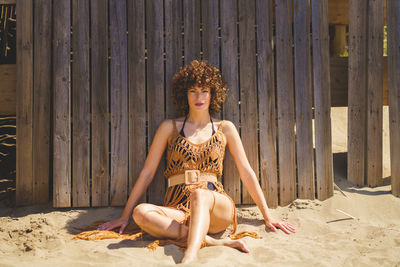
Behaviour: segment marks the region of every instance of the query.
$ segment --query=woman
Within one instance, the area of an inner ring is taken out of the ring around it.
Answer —
[[[143,168],[136,183],[131,192],[123,213],[119,219],[105,223],[99,226],[98,230],[110,230],[120,227],[120,233],[124,232],[133,210],[133,219],[144,231],[157,238],[184,240],[188,242],[182,263],[186,263],[196,260],[197,254],[203,244],[210,246],[223,245],[235,248],[248,253],[246,245],[241,240],[217,240],[206,234],[222,232],[232,223],[236,229],[236,212],[234,202],[224,191],[222,185],[218,180],[222,175],[222,164],[226,145],[228,146],[238,170],[242,181],[262,213],[267,227],[274,231],[279,228],[288,234],[295,231],[294,227],[288,223],[275,221],[271,216],[257,178],[249,163],[237,130],[232,122],[212,119],[210,114],[218,112],[226,96],[227,88],[218,69],[203,61],[194,60],[188,65],[184,67],[174,76],[172,84],[172,94],[178,109],[186,116],[178,119],[162,121],[155,135]],[[163,207],[150,204],[136,204],[151,182],[164,152],[168,148],[166,169],[164,173],[168,180],[168,186]]]

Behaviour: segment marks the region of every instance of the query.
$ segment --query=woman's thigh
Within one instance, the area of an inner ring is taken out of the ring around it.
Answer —
[[[179,222],[183,221],[185,217],[185,213],[183,211],[176,209],[163,206],[160,206],[152,204],[147,203],[143,203],[139,205],[134,209],[138,208],[139,209],[141,214],[144,216],[150,212],[156,212],[160,214],[162,214],[170,218]]]
[[[214,198],[214,204],[211,210],[210,217],[210,222],[209,233],[217,233],[225,230],[228,226],[234,222],[234,204],[227,196],[220,193],[215,192],[211,192]]]

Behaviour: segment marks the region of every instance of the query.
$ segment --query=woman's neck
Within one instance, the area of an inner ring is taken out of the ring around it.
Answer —
[[[187,116],[187,121],[195,125],[201,125],[208,124],[210,121],[210,115],[208,111],[206,112],[201,112],[189,111],[189,113]]]

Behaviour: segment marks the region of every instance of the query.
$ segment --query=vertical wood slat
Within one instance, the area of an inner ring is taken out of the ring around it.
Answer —
[[[72,0],[72,13],[73,14],[72,23],[73,36],[72,41],[73,58],[72,67],[72,158],[72,196],[73,206],[78,207],[85,207],[90,206],[90,141],[90,102],[89,79],[89,1]]]
[[[127,29],[126,20],[126,1],[110,0],[109,4],[110,22],[110,45],[111,56],[110,67],[111,121],[111,160],[110,201],[112,206],[120,206],[125,204],[127,198],[128,182],[128,111],[127,64],[127,37],[126,33]]]
[[[292,43],[292,7],[290,1],[282,0],[276,0],[276,40],[277,84],[278,128],[279,169],[280,201],[280,205],[284,206],[288,204],[296,198],[296,190],[295,149],[295,145],[294,126],[295,122],[293,76]]]
[[[212,65],[218,68],[220,67],[220,60],[219,56],[220,48],[219,41],[218,34],[219,36],[218,24],[219,16],[218,5],[218,1],[212,0],[202,0],[201,7],[202,5],[202,48],[203,52],[202,59],[205,60]],[[219,112],[212,115],[216,117],[216,118],[221,119],[223,113]]]
[[[34,33],[41,38],[34,38],[34,65],[33,74],[34,78],[33,115],[33,180],[33,203],[47,203],[49,199],[50,145],[50,132],[51,118],[50,114],[51,72],[51,47],[52,3],[44,0],[35,1],[34,12],[35,21],[34,24]]]
[[[239,37],[240,59],[240,107],[241,129],[241,136],[248,160],[258,178],[258,148],[257,125],[257,91],[256,68],[256,54],[255,19],[255,1],[239,0]],[[252,204],[253,201],[246,188],[242,187],[242,204]]]
[[[365,157],[366,153],[365,149],[366,139],[366,110],[367,74],[367,7],[368,1],[362,0],[350,0],[349,13],[350,20],[349,25],[349,70],[348,99],[348,166],[347,177],[350,182],[356,185],[363,185],[365,174]]]
[[[310,41],[310,2],[307,0],[294,0],[294,42],[295,46],[294,50],[295,54],[295,85],[296,107],[296,140],[297,148],[296,152],[297,160],[298,192],[298,197],[304,199],[314,199],[315,195],[314,180],[313,147],[312,118],[312,97],[311,74]]]
[[[331,129],[330,106],[331,108],[330,79],[329,48],[328,10],[328,0],[312,0],[312,25],[313,47],[314,104],[315,108],[315,136],[316,158],[317,195],[318,199],[323,200],[333,196],[333,166]]]
[[[17,90],[16,94],[17,102],[17,118],[16,123],[17,129],[16,133],[17,137],[16,158],[16,201],[18,205],[31,204],[33,201],[33,146],[33,95],[33,7],[33,0],[28,0],[19,3],[16,7],[16,13],[18,17],[16,42],[17,50]]]
[[[62,0],[53,2],[53,16],[54,20],[53,31],[53,51],[52,55],[53,61],[53,96],[54,120],[53,125],[54,129],[53,138],[53,207],[71,207],[71,139],[70,112],[71,108],[70,93],[71,88],[70,65],[70,22],[70,0]]]
[[[219,68],[219,50],[218,27],[218,1],[212,0],[202,0],[202,33],[203,55],[203,60],[207,60],[211,64]]]
[[[388,69],[389,105],[390,127],[391,178],[392,194],[395,196],[400,197],[400,125],[400,26],[400,2],[395,0],[388,0],[387,5],[388,33]]]
[[[144,0],[128,1],[128,37],[129,91],[129,191],[132,189],[144,165],[146,154],[146,101],[145,62],[145,18]],[[146,199],[146,194],[144,193],[140,200],[143,203]]]
[[[91,78],[91,122],[92,126],[91,133],[92,181],[92,206],[108,206],[109,202],[109,129],[108,70],[108,4],[107,0],[92,1],[90,6],[91,10]]]
[[[259,115],[260,141],[260,175],[261,187],[263,191],[269,207],[277,207],[278,203],[278,199],[276,145],[276,117],[275,94],[274,66],[273,38],[272,0],[257,0],[256,4],[257,32],[257,51],[258,55],[257,62],[257,79],[258,87],[259,109],[258,113]]]
[[[182,8],[181,1],[169,0],[165,0],[165,39],[166,61],[165,75],[166,79],[165,81],[166,87],[166,118],[174,118],[179,115],[176,110],[175,106],[171,97],[171,89],[170,87],[172,80],[174,74],[179,71],[179,69],[182,65],[182,51],[183,47],[182,28],[182,18],[181,14]]]
[[[200,0],[183,0],[184,32],[184,60],[185,64],[189,64],[193,60],[197,59],[198,61],[200,58],[201,45],[200,32]]]
[[[239,91],[238,66],[237,49],[238,45],[237,28],[237,11],[236,0],[221,0],[220,4],[221,12],[221,69],[222,75],[226,80],[229,91],[226,101],[223,107],[223,114],[225,119],[229,120],[239,129],[240,114],[239,113]],[[241,187],[239,174],[234,164],[232,156],[227,148],[224,163],[224,188],[227,193],[237,205],[241,203]]]
[[[158,127],[165,118],[164,115],[164,83],[163,40],[163,0],[157,0],[148,2],[146,9],[147,25],[147,39],[148,43],[147,48],[148,53],[147,70],[148,123],[148,135],[149,147],[152,142],[155,134]],[[149,202],[156,204],[160,204],[163,202],[163,198],[165,191],[165,179],[163,173],[165,166],[165,158],[163,155],[152,183],[148,191],[149,195]]]
[[[367,104],[367,145],[367,182],[369,186],[378,186],[382,178],[382,152],[382,127],[383,85],[383,38],[384,16],[384,1],[374,0],[369,0],[368,15],[368,67]]]

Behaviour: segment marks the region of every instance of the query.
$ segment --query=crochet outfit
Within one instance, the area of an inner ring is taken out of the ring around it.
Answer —
[[[198,170],[203,172],[216,174],[217,178],[222,178],[223,166],[223,161],[225,153],[226,142],[226,138],[222,131],[222,126],[224,122],[222,120],[216,132],[211,118],[210,118],[213,132],[211,137],[207,140],[199,144],[193,143],[186,139],[183,131],[186,121],[186,117],[180,132],[176,129],[176,123],[173,119],[174,131],[168,141],[167,158],[167,164],[164,174],[167,179],[174,175],[180,174],[184,174],[186,170]],[[230,197],[226,194],[221,183],[217,181],[215,182],[200,182],[196,184],[187,184],[183,183],[171,186],[167,188],[164,200],[164,206],[175,208],[185,212],[185,220],[181,223],[187,223],[190,216],[190,194],[197,189],[204,189],[214,191],[227,196],[235,207],[234,203]],[[234,218],[233,225],[235,233],[237,224],[236,213],[236,208],[234,208]]]

